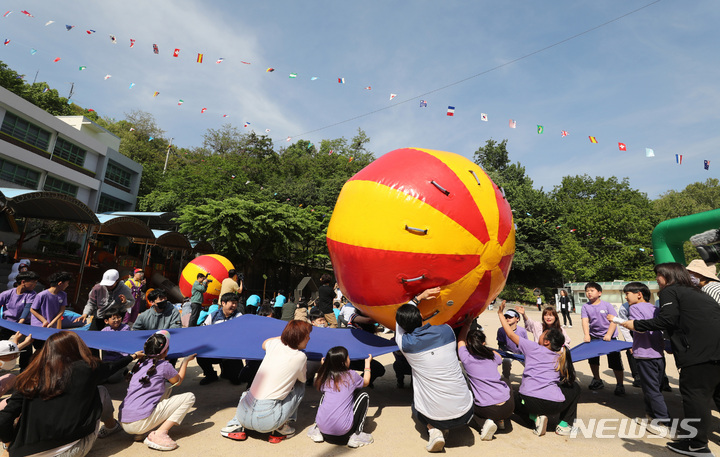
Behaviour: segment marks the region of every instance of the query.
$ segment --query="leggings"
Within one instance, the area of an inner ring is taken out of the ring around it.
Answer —
[[[580,392],[580,387],[576,381],[572,386],[559,385],[565,399],[562,403],[528,396],[515,392],[515,412],[524,415],[550,415],[559,414],[559,420],[572,425],[577,415],[577,405]]]
[[[561,309],[561,313],[563,318],[563,325],[568,325],[568,321],[570,326],[571,324],[572,326],[572,321],[569,310],[567,309]]]
[[[347,443],[352,434],[358,434],[363,432],[364,423],[369,405],[369,395],[365,392],[358,392],[356,391],[354,395],[353,412],[353,424],[351,429],[345,435],[331,435],[323,433],[324,439],[332,444],[336,442],[343,445]],[[319,403],[322,404],[324,397],[324,393]]]

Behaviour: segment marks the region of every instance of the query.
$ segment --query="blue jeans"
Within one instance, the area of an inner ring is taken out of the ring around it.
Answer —
[[[247,429],[254,430],[263,433],[268,433],[278,429],[289,420],[295,420],[297,416],[297,411],[304,395],[305,389],[305,383],[297,381],[292,390],[283,400],[257,400],[250,394],[249,390],[244,392],[241,397],[236,412],[235,417],[228,422],[227,426],[240,425]]]

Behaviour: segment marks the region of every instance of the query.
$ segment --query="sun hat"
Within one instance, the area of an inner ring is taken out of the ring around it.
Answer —
[[[717,275],[715,266],[708,266],[704,261],[700,259],[695,259],[685,268],[689,271],[695,273],[711,280],[720,282],[720,277],[719,279]]]

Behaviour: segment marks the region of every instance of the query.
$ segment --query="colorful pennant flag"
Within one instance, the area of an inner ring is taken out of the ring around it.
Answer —
[[[455,107],[453,106],[448,106],[447,112],[447,116],[454,116]]]
[[[135,39],[130,39],[130,48],[133,48],[135,44],[136,39],[135,41]]]
[[[682,160],[683,156],[679,154],[676,154],[675,156],[677,165],[678,164],[682,164]]]
[[[106,80],[110,79],[111,77],[111,75],[109,74],[105,74],[107,75],[103,78]]]
[[[367,86],[366,88],[365,86],[365,90],[371,90],[372,89],[371,86]]]
[[[67,25],[65,26],[67,31],[68,31],[72,30],[75,26],[73,25]]]
[[[135,83],[131,83],[129,86],[129,89],[132,89],[134,87]]]
[[[90,30],[86,30],[86,33],[90,35],[94,33],[96,33],[96,31],[94,30],[88,29]]]
[[[7,46],[10,42],[12,40],[8,39],[5,39],[4,41],[4,45],[6,45]]]
[[[223,118],[225,118],[229,116],[228,114],[223,114]]]
[[[207,110],[207,108],[202,108],[201,110],[201,114],[205,113]]]
[[[175,48],[173,53],[173,57],[178,57],[179,55],[180,50],[179,48]]]
[[[184,100],[180,99],[178,101],[178,106],[182,105],[184,102]]]
[[[389,100],[391,100],[397,97],[397,94],[395,94],[391,93],[390,96]]]
[[[265,128],[265,132],[268,133],[271,131],[268,127],[266,130]]]
[[[516,129],[516,121],[512,119],[510,119],[509,122],[509,127],[514,129],[515,127]]]
[[[318,77],[314,76],[309,79],[312,81],[314,81],[318,79]]]
[[[241,63],[247,65],[251,65],[251,63],[246,61],[240,61]]]
[[[148,141],[153,141],[154,139],[154,137],[150,136],[152,137],[149,137]]]
[[[486,122],[488,121],[488,117],[486,113],[481,113],[481,121],[485,121]]]
[[[645,149],[646,153],[646,157],[655,157],[654,150],[650,148],[647,148]]]
[[[26,10],[22,10],[21,13],[29,17],[34,17],[33,15]]]
[[[156,90],[153,94],[153,97],[157,97],[159,94],[158,90],[157,92]]]
[[[561,132],[561,137],[565,137],[569,135],[569,133],[567,131],[563,130]]]
[[[345,78],[338,78],[338,83],[343,84],[345,84]]]
[[[542,134],[544,130],[544,127],[541,125],[537,125],[537,132],[538,134]]]
[[[287,137],[286,140],[287,142],[291,141],[291,137]]]
[[[35,55],[37,52],[37,50],[33,48],[31,48],[30,53],[31,55]]]
[[[113,44],[117,44],[117,41],[115,36],[111,34],[110,33],[109,37],[111,41]]]
[[[84,66],[80,66],[79,69],[79,71],[82,71],[86,69],[88,67]]]
[[[159,49],[157,44],[153,44],[153,50],[154,54],[159,54]]]
[[[10,15],[12,11],[8,10],[3,16],[4,17],[6,17]]]
[[[274,68],[270,67],[266,69],[266,72],[274,72],[275,70]]]
[[[597,138],[593,136],[589,136],[589,139],[591,143],[598,143]]]
[[[291,73],[289,76],[289,78],[293,79],[297,78],[297,74],[295,73]]]
[[[132,127],[128,130],[131,132],[135,131],[135,128],[132,128]]]
[[[43,93],[45,93],[49,91],[49,89],[50,88],[46,87],[43,89]]]
[[[198,53],[197,58],[197,63],[202,63],[203,61],[203,55],[202,53]]]
[[[705,170],[709,170],[710,161],[708,160],[704,160],[704,168]]]
[[[219,64],[223,62],[224,58],[221,57],[216,60],[216,64]]]
[[[623,143],[619,142],[618,145],[620,151],[627,151],[626,145]]]
[[[250,125],[250,122],[245,122],[244,125],[245,129],[246,128]]]
[[[53,62],[57,62],[61,60],[61,59],[62,58],[58,57],[54,59]]]
[[[420,100],[420,107],[427,107],[428,105],[427,101],[425,100]]]

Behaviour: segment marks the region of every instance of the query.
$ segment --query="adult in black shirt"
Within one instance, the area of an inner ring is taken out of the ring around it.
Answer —
[[[321,286],[318,289],[317,308],[324,314],[325,318],[328,323],[328,327],[333,328],[338,328],[337,320],[333,310],[333,301],[335,297],[335,293],[333,287],[331,286],[332,280],[332,276],[326,273],[320,277]]]

